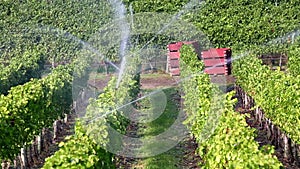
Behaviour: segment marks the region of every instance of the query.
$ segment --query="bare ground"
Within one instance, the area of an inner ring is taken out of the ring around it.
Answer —
[[[179,78],[180,77],[171,77],[170,75],[166,74],[154,74],[151,76],[152,75],[147,75],[143,77],[143,74],[141,77],[141,89],[155,89],[161,87],[165,87],[176,86],[178,84]]]
[[[58,135],[57,139],[52,139],[52,142],[49,143],[49,147],[47,151],[43,151],[39,156],[37,161],[33,164],[31,164],[30,168],[35,169],[42,168],[45,162],[45,159],[51,156],[57,151],[59,150],[58,144],[63,141],[68,136],[74,134],[74,130],[73,130],[75,122],[75,113],[73,114],[71,114],[69,119],[68,122],[62,125],[61,131]]]

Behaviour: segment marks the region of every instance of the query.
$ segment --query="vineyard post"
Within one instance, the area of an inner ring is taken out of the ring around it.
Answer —
[[[21,148],[21,168],[24,168],[25,169],[27,165],[27,158],[26,153],[27,155],[26,150],[26,146],[25,144],[23,148]]]
[[[284,156],[285,158],[289,158],[290,156],[289,139],[288,141],[288,139],[286,135],[286,134],[283,133],[282,135],[284,144]]]
[[[41,153],[42,149],[42,141],[43,143],[42,138],[42,133],[41,131],[37,137],[37,148],[39,155]]]
[[[276,141],[276,146],[279,147],[280,147],[280,138],[281,134],[279,129],[276,127],[277,134]],[[274,125],[274,127],[275,127],[275,126]]]
[[[58,129],[58,123],[57,125],[58,120],[56,120],[55,122],[54,120],[53,127],[53,131],[54,129],[53,134],[53,140],[56,140],[57,139]]]
[[[260,127],[263,127],[263,121],[264,121],[268,120],[264,118],[264,116],[263,111],[259,108],[258,107],[259,113],[258,111],[259,115],[259,121]]]
[[[18,165],[17,164],[18,155],[13,161],[14,168],[17,168]]]
[[[267,138],[270,139],[272,135],[272,134],[271,130],[269,126],[270,126],[270,122],[267,118],[265,121],[265,123],[263,127],[266,128],[267,132]]]
[[[276,140],[275,138],[276,132],[274,130],[274,126],[270,121],[271,129],[271,133],[273,136],[271,138],[271,142],[275,142],[273,141]]]
[[[67,125],[68,119],[68,114],[66,112],[64,115],[64,123],[66,123]]]

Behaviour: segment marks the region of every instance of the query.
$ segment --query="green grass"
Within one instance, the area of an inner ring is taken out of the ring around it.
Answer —
[[[145,168],[146,169],[178,169],[179,167],[177,166],[178,160],[175,158],[177,157],[172,154],[178,152],[173,152],[176,150],[171,150],[163,154],[153,157],[148,158],[144,160],[143,165]]]
[[[179,111],[178,107],[174,101],[172,99],[172,95],[176,93],[177,92],[175,88],[169,88],[161,90],[165,93],[165,94],[167,98],[167,104],[163,113],[156,119],[150,122],[143,124],[147,127],[146,128],[140,129],[139,133],[144,135],[147,136],[154,136],[159,134],[163,132],[169,128],[174,122],[175,121]],[[149,104],[149,101],[147,101],[147,104]]]
[[[139,135],[143,136],[146,141],[147,137],[158,135],[166,130],[173,124],[176,119],[179,112],[178,106],[176,104],[173,99],[173,95],[177,92],[176,88],[168,88],[162,90],[165,94],[167,98],[167,104],[165,108],[163,113],[156,119],[152,121],[143,124],[144,128],[140,128],[138,131]],[[140,160],[134,168],[155,169],[175,169],[179,168],[179,162],[183,155],[183,150],[172,148],[172,149],[162,154],[152,157],[147,158]],[[152,143],[155,145],[149,145],[146,147],[141,147],[145,153],[149,153],[158,147],[165,146],[159,143]],[[150,100],[144,100],[142,103],[144,107],[149,107]],[[144,92],[151,92],[151,90],[144,90]]]

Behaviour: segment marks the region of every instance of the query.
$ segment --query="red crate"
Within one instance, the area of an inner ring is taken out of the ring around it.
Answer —
[[[231,57],[231,49],[227,48],[221,48],[219,49],[210,49],[201,53],[201,57],[203,60],[205,67],[205,68],[204,72],[209,74],[212,75],[227,75],[231,74],[231,63],[228,63]]]
[[[198,53],[198,42],[194,41],[184,41],[186,42],[181,42],[171,43],[167,46],[168,48],[168,63],[169,71],[172,76],[176,76],[180,75],[179,63],[180,55],[180,48],[181,48],[183,44],[192,44]]]
[[[228,68],[225,66],[221,66],[223,67],[206,67],[204,71],[206,73],[212,75],[221,75],[219,74],[224,75],[228,75]]]
[[[190,44],[194,46],[195,51],[198,55],[199,62],[201,59],[201,53],[199,43],[196,41],[182,41],[184,42],[180,42],[172,43],[167,46],[168,48],[168,65],[169,71],[172,76],[176,76],[180,74],[179,64],[180,54],[180,48],[181,48],[183,44]],[[214,58],[214,60],[204,60],[205,66],[207,66],[226,65],[226,60],[227,56],[231,56],[230,52],[229,54],[230,49],[226,48],[222,48],[224,49],[211,49],[207,51],[203,51],[203,54],[205,59],[209,59]],[[220,70],[222,68],[215,68],[217,69],[211,68],[213,69],[206,72],[211,73],[221,74],[225,72]]]
[[[175,59],[179,59],[180,57],[180,52],[170,52],[168,53],[169,57],[170,60]]]
[[[178,42],[176,43],[172,43],[168,45],[168,50],[171,51],[179,51],[183,44],[182,42]]]
[[[171,70],[173,68],[179,68],[179,60],[170,60],[170,66]]]
[[[180,74],[180,69],[178,68],[174,69],[172,69],[170,70],[170,74],[173,76],[179,76]]]
[[[211,59],[204,59],[203,61],[205,66],[208,67],[215,66],[219,66],[226,65],[227,59],[223,58],[215,58]]]
[[[201,56],[203,59],[208,58],[227,58],[231,57],[231,50],[228,48],[221,48],[219,49],[210,49],[206,51],[201,52]]]

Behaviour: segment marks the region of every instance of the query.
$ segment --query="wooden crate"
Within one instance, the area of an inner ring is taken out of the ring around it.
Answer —
[[[204,72],[211,75],[227,75],[229,74],[228,69],[226,66],[221,66],[219,67],[205,67],[205,68]]]
[[[227,48],[220,48],[216,49],[214,48],[212,49],[211,49],[204,51],[201,52],[201,59],[203,60],[205,67],[205,68],[204,72],[209,74],[212,75],[230,75],[231,73],[231,49]]]
[[[180,57],[180,52],[178,51],[174,51],[176,52],[170,52],[169,51],[168,56],[170,60],[176,59],[179,59]]]
[[[181,48],[183,44],[189,44],[193,45],[193,46],[195,50],[198,55],[199,60],[200,58],[200,50],[199,43],[196,41],[184,41],[182,42],[171,43],[167,46],[168,50],[168,69],[171,76],[179,76],[180,74],[179,64],[180,56],[180,48]]]
[[[183,44],[182,42],[178,42],[174,43],[170,43],[168,46],[168,49],[170,52],[179,51]]]
[[[171,70],[173,68],[179,68],[179,59],[173,59],[175,60],[170,60],[170,66]]]
[[[265,65],[269,66],[271,70],[277,70],[278,68],[282,71],[286,71],[287,66],[288,58],[286,54],[274,53],[270,54],[265,54],[258,57],[258,58],[262,60],[263,65]]]

